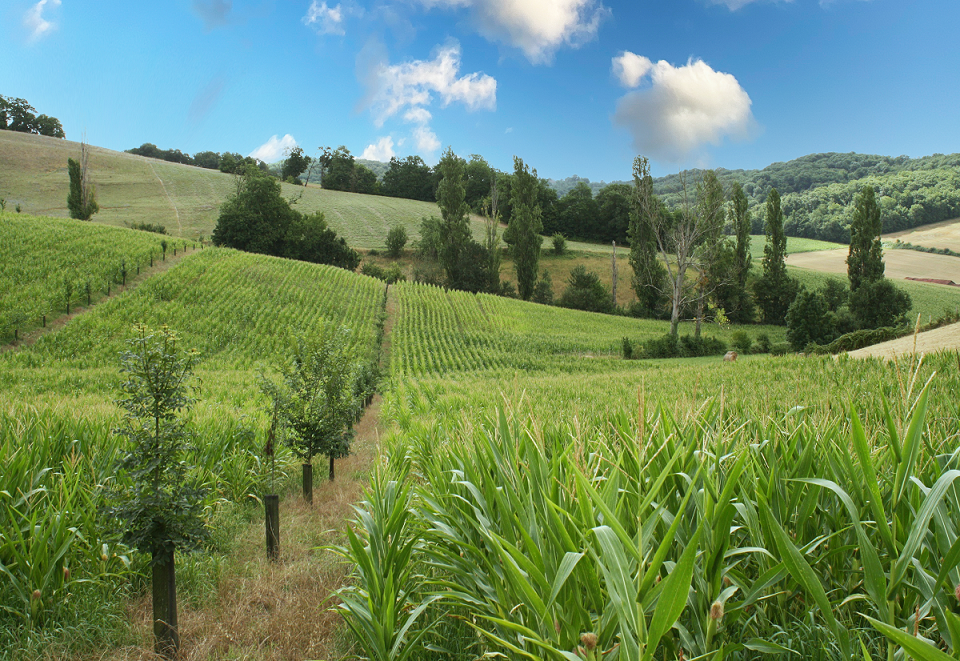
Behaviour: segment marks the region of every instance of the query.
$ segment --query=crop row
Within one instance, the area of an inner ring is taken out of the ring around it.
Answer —
[[[224,249],[209,249],[190,255],[169,270],[78,317],[60,331],[44,336],[34,345],[11,358],[23,366],[42,365],[52,360],[66,361],[77,366],[113,365],[133,324],[141,323],[152,326],[166,325],[178,331],[186,345],[200,350],[203,363],[245,368],[284,354],[293,336],[321,334],[325,323],[344,324],[353,331],[352,347],[364,355],[372,349],[383,293],[381,282],[337,268],[255,255]]]
[[[546,659],[758,659],[774,653],[792,658],[903,659],[902,644],[917,659],[955,658],[960,648],[955,589],[960,581],[960,465],[956,354],[932,357],[928,366],[795,360],[763,382],[772,399],[737,397],[758,388],[761,369],[702,386],[695,412],[678,410],[670,382],[679,377],[683,392],[694,386],[699,370],[660,376],[650,369],[646,393],[630,393],[607,411],[602,424],[584,424],[567,410],[584,392],[573,377],[529,396],[540,407],[529,411],[524,382],[491,404],[492,382],[405,388],[387,409],[398,425],[343,554],[354,563],[355,583],[340,593],[341,607],[359,646],[369,658],[398,658],[424,647],[453,660],[500,656]],[[765,357],[755,363],[768,367],[782,362]],[[591,384],[598,398],[604,397],[599,379]]]
[[[88,297],[97,298],[111,285],[120,285],[125,278],[131,278],[154,259],[160,261],[163,257],[165,243],[173,251],[174,240],[156,234],[66,219],[0,213],[0,340],[6,340],[15,328],[39,326],[42,316],[54,316],[66,312],[69,305],[78,305],[87,302]]]

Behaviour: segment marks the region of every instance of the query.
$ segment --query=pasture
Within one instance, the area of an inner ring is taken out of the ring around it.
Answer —
[[[934,248],[945,248],[960,252],[960,219],[954,219],[922,226],[914,229],[891,233],[883,235],[883,241],[888,242],[899,240],[905,243]]]
[[[950,256],[926,253],[910,250],[899,250],[889,249],[884,251],[885,273],[886,277],[899,281],[906,278],[945,279],[960,283],[960,259]],[[791,254],[786,257],[787,266],[827,273],[846,274],[847,270],[846,260],[848,253],[847,247],[841,249]]]

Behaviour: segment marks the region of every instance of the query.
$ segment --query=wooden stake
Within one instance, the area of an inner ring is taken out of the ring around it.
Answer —
[[[303,483],[303,499],[311,505],[313,502],[312,496],[313,474],[313,467],[311,463],[304,463],[302,467],[303,475],[302,481]]]
[[[178,626],[175,569],[173,552],[168,552],[165,557],[153,565],[152,580],[154,645],[155,653],[167,659],[172,659],[176,658],[180,645]]]

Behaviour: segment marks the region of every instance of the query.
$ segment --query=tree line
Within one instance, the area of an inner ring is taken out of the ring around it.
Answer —
[[[245,170],[246,166],[251,164],[256,166],[265,172],[269,170],[268,164],[249,156],[245,157],[238,153],[226,152],[201,151],[192,156],[178,149],[172,149],[164,150],[151,143],[144,143],[139,147],[128,149],[126,153],[182,164],[234,174],[242,174]]]
[[[0,130],[7,130],[48,136],[58,138],[66,138],[61,122],[56,118],[45,114],[36,115],[36,109],[24,99],[0,95]]]

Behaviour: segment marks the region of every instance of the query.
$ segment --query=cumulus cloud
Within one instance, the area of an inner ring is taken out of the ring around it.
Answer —
[[[441,142],[429,126],[434,114],[427,108],[437,102],[442,108],[457,103],[471,110],[495,110],[497,82],[492,76],[477,72],[460,76],[461,52],[459,43],[451,42],[435,49],[432,59],[390,64],[381,48],[375,44],[369,44],[358,57],[358,75],[367,87],[367,94],[361,106],[369,107],[373,115],[375,126],[380,127],[391,117],[400,116],[405,123],[415,125],[412,135],[421,153],[429,153],[439,148]]]
[[[360,158],[368,160],[372,160],[386,162],[395,156],[394,147],[394,142],[391,136],[379,138],[376,143],[368,145],[361,154]]]
[[[719,145],[725,137],[744,139],[757,127],[751,111],[752,100],[733,75],[715,71],[701,60],[690,60],[685,66],[676,67],[665,61],[653,63],[646,58],[626,52],[613,59],[613,72],[625,86],[636,88],[649,76],[649,84],[627,94],[619,100],[614,117],[615,123],[627,129],[632,135],[634,148],[654,158],[679,163],[692,156],[698,156],[706,144]]]
[[[297,142],[289,133],[280,138],[275,134],[263,144],[251,152],[249,156],[268,163],[278,162],[290,150],[297,146]]]
[[[550,62],[555,51],[562,46],[577,47],[595,38],[601,21],[612,14],[599,0],[420,0],[421,4],[429,8],[468,9],[479,33],[487,39],[520,49],[532,63]]]
[[[61,5],[61,0],[40,0],[28,10],[23,17],[23,23],[26,29],[30,34],[30,39],[35,41],[56,28],[56,24],[44,18],[43,14],[45,9],[49,6],[53,10]]]
[[[204,28],[208,32],[216,28],[228,25],[230,21],[230,14],[232,10],[232,0],[193,0],[192,7],[195,14],[200,17],[204,24]]]
[[[302,19],[305,25],[313,27],[319,34],[344,35],[345,31],[343,27],[344,16],[344,12],[340,3],[333,7],[329,7],[326,1],[319,3],[315,0],[313,0],[306,14]]]

